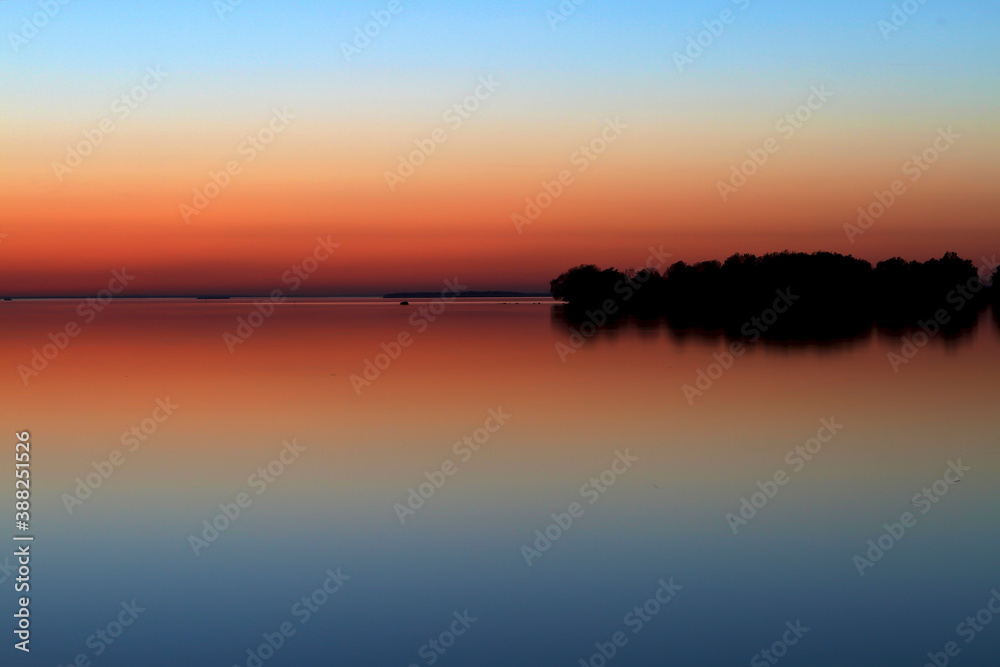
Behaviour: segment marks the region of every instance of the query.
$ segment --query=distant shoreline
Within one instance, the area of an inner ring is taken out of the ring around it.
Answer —
[[[545,292],[533,293],[509,291],[466,291],[456,294],[457,298],[550,298],[552,294]],[[439,290],[438,292],[398,292],[386,294],[381,298],[390,299],[421,298],[440,298],[441,294]]]
[[[57,301],[89,299],[114,300],[144,300],[148,301],[169,300],[212,301],[271,299],[271,295],[227,295],[223,296],[211,295],[158,295],[154,296],[144,295],[116,295],[109,297],[90,294],[82,295],[28,296],[0,297],[0,302],[29,301]],[[286,295],[286,301],[296,301],[331,299],[370,300],[440,298],[440,292],[401,292],[379,295],[308,295],[294,296]],[[551,294],[540,292],[486,291],[458,293],[457,299],[494,298],[535,299],[552,299]]]

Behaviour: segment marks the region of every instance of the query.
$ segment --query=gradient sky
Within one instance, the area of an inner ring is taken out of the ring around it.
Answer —
[[[920,259],[952,249],[972,258],[1000,252],[998,134],[1000,56],[996,48],[1000,11],[996,4],[930,0],[885,40],[876,22],[891,19],[892,2],[845,1],[834,6],[781,2],[586,2],[553,30],[546,16],[559,2],[410,2],[350,63],[340,47],[388,3],[267,2],[247,0],[221,18],[210,0],[181,0],[165,5],[127,0],[104,6],[70,0],[30,39],[19,41],[25,19],[40,11],[37,0],[0,2],[0,76],[5,84],[0,109],[0,291],[12,295],[90,293],[105,285],[114,267],[136,273],[133,293],[266,292],[324,236],[342,245],[298,293],[370,294],[395,289],[432,289],[455,276],[473,288],[545,289],[548,280],[575,263],[640,264],[652,244],[688,261],[746,251],[835,249],[875,260],[898,254]],[[907,179],[907,190],[872,228],[850,244],[842,228],[897,178]],[[771,136],[781,148],[725,203],[716,185]],[[510,219],[564,169],[573,171],[574,182],[520,234]],[[391,191],[384,175],[439,126],[449,138],[404,182]],[[902,165],[949,126],[962,137],[915,183],[902,174]],[[185,222],[179,208],[233,159],[242,171],[200,214]],[[608,117],[629,126],[583,174],[570,162],[573,153],[599,135]],[[52,166],[107,117],[115,129],[60,182]],[[727,8],[735,17],[701,54],[679,72],[673,55]],[[251,163],[238,151],[242,140],[266,126],[276,107],[296,117]],[[774,124],[805,102],[813,86],[825,86],[834,95],[789,139]],[[460,127],[452,129],[442,115],[490,76],[501,85]],[[113,105],[157,65],[168,75],[125,119],[117,119]]]

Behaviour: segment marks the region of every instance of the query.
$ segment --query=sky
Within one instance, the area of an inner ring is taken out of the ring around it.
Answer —
[[[641,265],[655,247],[679,260],[696,261],[741,252],[833,250],[876,260],[898,255],[921,260],[952,249],[973,259],[1000,253],[998,93],[1000,5],[942,0],[816,4],[746,0],[662,3],[600,0],[411,3],[403,0],[352,3],[180,0],[166,5],[126,0],[103,6],[71,0],[0,2],[0,118],[0,292],[10,296],[91,294],[107,285],[115,269],[135,275],[126,294],[261,294],[285,286],[281,276],[316,252],[320,238],[338,247],[300,282],[298,294],[374,294],[403,289],[434,289],[455,278],[474,289],[545,290],[549,280],[574,264]]]

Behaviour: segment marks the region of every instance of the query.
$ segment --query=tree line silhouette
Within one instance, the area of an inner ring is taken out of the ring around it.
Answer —
[[[835,339],[859,336],[875,327],[891,330],[938,327],[943,332],[957,332],[972,327],[987,304],[998,302],[997,290],[991,288],[992,278],[1000,277],[1000,268],[991,276],[951,251],[927,262],[909,261],[896,257],[875,264],[849,255],[828,252],[800,253],[784,252],[761,255],[735,254],[722,262],[715,260],[689,264],[677,261],[661,273],[658,269],[621,270],[581,264],[549,282],[553,298],[566,302],[565,314],[570,321],[632,318],[665,318],[672,328],[720,331],[736,337],[747,337],[748,323],[765,316],[766,327],[752,327],[764,337],[775,339]]]

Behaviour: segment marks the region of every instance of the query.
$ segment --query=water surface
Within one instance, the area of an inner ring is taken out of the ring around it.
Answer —
[[[239,665],[285,622],[295,631],[264,665],[599,665],[621,631],[610,665],[750,665],[796,623],[808,629],[780,660],[787,665],[921,665],[952,640],[961,648],[952,665],[986,665],[1000,653],[1000,622],[983,626],[968,644],[958,625],[984,608],[1000,583],[998,387],[1000,340],[992,320],[958,340],[933,340],[895,373],[886,358],[901,342],[882,333],[835,347],[753,345],[723,371],[712,367],[728,340],[675,334],[662,327],[608,327],[560,358],[569,333],[547,300],[511,304],[501,299],[451,302],[433,319],[417,314],[427,301],[323,300],[282,304],[240,343],[224,338],[255,310],[251,301],[116,301],[86,324],[71,301],[2,303],[1,363],[4,432],[30,430],[33,444],[33,664],[69,664],[82,652],[96,665]],[[69,322],[80,323],[80,333],[25,385],[17,369]],[[906,511],[916,522],[861,576],[856,560]],[[242,493],[251,501],[215,540],[197,549],[191,539]],[[118,449],[123,460],[88,498],[67,508],[68,495]],[[110,644],[90,638],[134,599],[144,611]],[[775,494],[735,534],[727,518],[759,489],[758,481]],[[945,475],[951,461],[970,469],[934,503],[911,500]],[[575,502],[577,518],[542,552],[524,550]],[[323,586],[330,570],[342,584],[305,615],[302,599]],[[400,511],[410,492],[444,480],[414,512]],[[701,372],[718,376],[700,396],[684,397]],[[808,461],[795,452],[819,432],[826,441]],[[674,588],[668,604],[650,604],[662,582]],[[303,451],[266,471],[293,440]],[[178,406],[158,424],[157,400]],[[135,425],[146,440],[124,437]],[[785,486],[767,484],[784,471]],[[7,502],[0,518],[13,525]]]

